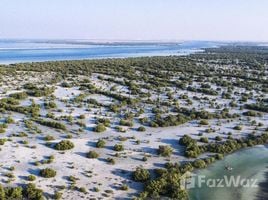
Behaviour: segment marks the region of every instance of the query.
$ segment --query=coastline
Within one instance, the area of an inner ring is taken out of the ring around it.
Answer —
[[[207,48],[214,48],[223,44],[222,43],[204,42],[196,42],[170,43],[96,43],[70,43],[72,42],[63,43],[51,42],[41,43],[37,41],[29,41],[13,43],[5,43],[0,41],[0,64],[5,65],[20,63],[42,62],[53,61],[63,61],[86,60],[102,59],[131,58],[143,57],[164,56],[183,56],[204,51]]]

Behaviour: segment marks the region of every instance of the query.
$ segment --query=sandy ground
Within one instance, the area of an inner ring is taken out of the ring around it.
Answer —
[[[96,108],[91,105],[90,110],[85,105],[79,106],[70,102],[75,97],[82,93],[78,87],[64,88],[57,84],[54,93],[54,101],[57,105],[57,109],[47,110],[42,107],[41,114],[44,117],[48,112],[53,113],[55,117],[71,116],[77,121],[82,121],[86,126],[81,132],[78,125],[62,121],[67,127],[67,131],[61,131],[36,124],[35,125],[41,130],[41,134],[31,134],[25,127],[23,120],[28,118],[24,115],[16,113],[6,113],[2,115],[2,119],[10,115],[16,122],[9,125],[5,133],[0,137],[8,137],[12,141],[7,141],[1,148],[0,155],[2,164],[0,170],[2,183],[8,185],[14,185],[28,182],[26,177],[31,174],[36,175],[37,179],[33,182],[39,187],[43,189],[48,196],[59,190],[58,187],[63,186],[69,187],[71,183],[68,179],[68,176],[74,176],[78,178],[76,186],[85,188],[87,193],[66,189],[63,190],[63,199],[76,199],[80,198],[89,199],[93,198],[100,199],[131,199],[143,186],[139,183],[132,181],[131,177],[131,173],[138,165],[150,169],[161,167],[168,161],[179,162],[187,159],[183,155],[183,149],[178,143],[179,138],[185,134],[191,135],[195,139],[200,138],[200,134],[209,138],[210,141],[214,141],[215,136],[221,136],[225,141],[228,132],[232,132],[232,137],[242,137],[254,131],[261,133],[268,124],[268,115],[264,113],[262,117],[251,117],[249,121],[246,116],[233,120],[221,119],[223,120],[209,120],[209,125],[205,126],[200,126],[198,121],[191,121],[187,123],[176,127],[156,128],[146,127],[146,132],[138,132],[137,129],[140,125],[135,118],[134,127],[123,127],[127,130],[124,134],[114,130],[120,118],[112,113],[106,108]],[[194,104],[188,105],[184,99],[178,100],[181,106],[188,106],[188,108],[203,108],[208,111],[213,112],[217,109],[210,105],[207,100],[195,101],[193,95],[201,98],[207,95],[185,91],[179,91],[173,96],[176,100],[183,94],[187,94]],[[51,135],[56,139],[52,141],[54,143],[66,138],[66,134],[72,134],[73,138],[68,139],[74,143],[75,148],[63,152],[57,151],[45,145],[44,136]],[[91,130],[96,124],[95,117],[105,117],[111,120],[111,126],[104,133],[96,133]],[[97,75],[93,75],[91,81],[98,87],[109,89],[112,85],[116,85],[120,90],[121,94],[128,95],[129,90],[117,84],[110,84],[97,78]],[[10,90],[15,85],[27,82],[27,77],[19,83],[14,81],[10,76],[6,81],[12,82],[2,90],[1,98],[5,97],[11,93],[22,91],[22,89]],[[157,152],[159,145],[169,145],[175,150],[170,158],[158,157]],[[94,99],[106,105],[112,104],[117,101],[109,97],[96,94],[89,94],[85,99]],[[53,178],[43,178],[39,176],[39,170],[47,167],[51,168],[57,171],[57,175]],[[207,96],[218,105],[226,108],[231,100],[222,99],[220,96],[215,97]],[[112,146],[121,142],[125,148],[124,152],[120,152],[118,157],[114,156],[115,152]],[[47,157],[53,155],[55,158],[52,163],[35,166],[34,162],[46,159]],[[89,150],[93,150],[99,153],[99,158],[95,159],[86,158],[86,154]],[[10,172],[10,166],[15,166],[15,170],[11,172],[16,177],[11,182],[7,183],[8,179],[5,174]],[[105,148],[96,148],[95,145],[99,138],[104,138],[106,142]],[[13,133],[18,133],[23,131],[29,135],[26,137],[19,137],[9,136]],[[146,112],[139,117],[151,116],[149,104],[144,107]],[[31,98],[38,104],[43,105],[45,98],[41,97],[39,98]],[[29,98],[20,102],[21,106],[28,106],[32,103]],[[256,126],[250,123],[253,119],[258,123],[262,123],[265,125],[256,130]],[[240,113],[244,111],[240,110],[239,106],[230,110],[230,113]],[[107,163],[106,158],[112,157],[116,160],[114,165]],[[122,184],[126,184],[130,187],[128,191],[119,190]],[[233,130],[233,127],[241,124],[244,128],[240,131]],[[212,128],[216,132],[208,133],[204,132],[207,128]],[[35,146],[35,148],[30,148],[21,142],[24,140],[28,141],[28,146]],[[81,115],[85,115],[85,119],[81,120],[76,118]],[[145,163],[142,159],[145,155],[149,158]],[[166,95],[160,95],[162,100],[167,100]],[[159,96],[152,94],[151,99],[155,99]],[[120,141],[120,137],[126,137],[126,141]],[[140,144],[136,144],[136,140],[140,140]],[[98,192],[94,191],[94,188],[99,188]]]

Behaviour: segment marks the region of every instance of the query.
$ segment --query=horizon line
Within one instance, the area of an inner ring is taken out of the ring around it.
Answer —
[[[102,43],[100,42],[107,43],[129,43],[131,42],[136,43],[140,42],[157,43],[172,43],[191,42],[215,42],[234,43],[268,43],[268,39],[267,41],[257,40],[219,40],[199,39],[151,39],[153,40],[145,39],[100,39],[92,38],[88,39],[70,38],[4,38],[0,37],[0,40],[12,40],[23,41],[27,40],[32,41],[47,41],[52,42],[63,41],[82,42],[88,42],[97,43],[95,42]]]

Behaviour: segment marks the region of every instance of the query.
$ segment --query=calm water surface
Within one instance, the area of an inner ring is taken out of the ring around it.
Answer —
[[[208,168],[203,170],[198,171],[196,174],[206,176],[205,180],[212,179],[221,179],[225,176],[229,178],[229,177],[233,176],[236,178],[240,177],[240,179],[257,180],[257,185],[260,183],[267,182],[268,180],[265,180],[265,174],[268,170],[268,146],[258,146],[256,147],[247,149],[239,151],[233,154],[227,156],[222,160],[215,163]],[[190,200],[241,200],[268,199],[268,197],[260,195],[260,187],[235,187],[211,188],[206,186],[206,184],[201,184],[201,188],[195,188],[190,190]],[[230,166],[234,169],[231,171],[225,170],[226,165]]]
[[[6,64],[22,62],[48,61],[63,60],[78,60],[85,59],[108,58],[138,57],[141,56],[156,56],[179,55],[186,55],[195,52],[199,51],[203,48],[213,47],[217,45],[217,43],[211,42],[186,42],[175,44],[155,44],[110,44],[102,45],[98,44],[78,43],[63,42],[59,43],[34,41],[10,40],[0,40],[0,64]]]

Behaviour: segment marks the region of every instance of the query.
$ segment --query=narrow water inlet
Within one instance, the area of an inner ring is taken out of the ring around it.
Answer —
[[[190,200],[204,200],[202,199],[211,200],[252,200],[265,199],[262,191],[260,185],[263,185],[268,182],[266,174],[268,170],[268,146],[256,146],[256,147],[244,149],[227,156],[224,159],[213,164],[206,169],[202,170],[196,171],[193,177],[195,184],[194,188],[189,189]]]

